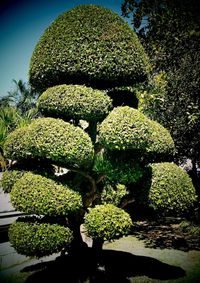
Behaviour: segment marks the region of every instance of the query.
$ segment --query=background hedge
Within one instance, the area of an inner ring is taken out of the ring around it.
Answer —
[[[66,12],[58,17],[46,30],[40,39],[34,51],[31,59],[29,76],[30,84],[39,92],[45,91],[48,87],[63,84],[84,84],[106,89],[112,85],[127,85],[146,79],[148,71],[148,61],[143,48],[136,35],[129,26],[122,18],[112,11],[102,7],[94,5],[80,5]]]
[[[74,213],[82,207],[82,199],[80,195],[66,186],[61,185],[52,180],[42,176],[29,172],[26,173],[15,183],[11,192],[11,201],[16,210],[22,211],[28,214],[44,215],[55,216],[65,216],[69,214]]]
[[[94,152],[92,143],[90,137],[79,127],[77,127],[60,119],[48,118],[41,118],[36,120],[35,120],[27,127],[14,131],[8,136],[4,146],[4,152],[6,157],[12,160],[30,159],[30,157],[47,159],[56,164],[61,164],[65,166],[82,167],[86,167],[90,166],[93,160],[93,156]]]
[[[103,120],[107,116],[109,112],[112,108],[112,102],[110,98],[103,91],[95,90],[89,87],[78,85],[60,85],[54,87],[48,88],[40,97],[38,101],[38,108],[45,116],[76,119],[78,120],[95,121]]]
[[[147,178],[145,181],[145,190],[139,190],[140,197],[145,197],[140,200],[143,202],[146,200],[149,206],[152,207],[156,211],[164,213],[166,215],[180,215],[189,211],[194,205],[197,199],[195,189],[189,176],[182,168],[173,163],[164,162],[162,163],[155,163],[150,165],[150,170],[149,183]]]
[[[33,256],[38,258],[50,255],[54,253],[60,252],[62,249],[66,249],[69,245],[73,239],[73,235],[69,228],[55,224],[41,223],[37,221],[32,222],[21,219],[22,220],[12,223],[8,230],[9,239],[10,243],[16,250],[19,254],[22,254],[28,256]]]

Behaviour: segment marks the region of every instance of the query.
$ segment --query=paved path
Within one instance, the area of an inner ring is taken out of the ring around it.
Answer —
[[[9,194],[5,194],[2,189],[1,187],[0,190],[0,213],[2,212],[13,211],[14,209],[10,201],[10,197]],[[0,180],[2,177],[2,172],[0,172]]]
[[[15,250],[10,244],[9,242],[5,242],[5,243],[0,244],[0,274],[9,274],[17,272],[21,270],[22,268],[31,264],[47,261],[55,259],[59,254],[55,254],[49,257],[45,257],[40,259],[41,260],[34,259],[21,255],[18,254]]]
[[[2,212],[13,211],[14,209],[10,201],[10,197],[9,194],[5,194],[1,188],[0,189],[0,213]]]
[[[114,273],[118,273],[121,268],[120,274],[127,272],[129,278],[129,282],[133,283],[140,282],[144,283],[155,282],[163,282],[192,283],[200,282],[200,251],[192,251],[186,252],[170,249],[158,249],[146,248],[143,242],[131,236],[128,237],[123,238],[112,243],[106,243],[104,246],[105,253],[108,252],[108,261],[113,263],[113,267],[111,264],[111,269],[114,268]],[[0,269],[0,282],[4,283],[23,283],[27,277],[32,275],[27,273],[20,273],[26,266],[33,266],[40,263],[54,260],[59,254],[55,254],[49,257],[42,258],[38,260],[19,255],[15,251],[10,245],[9,243],[4,243],[0,245],[0,256],[1,260]],[[177,267],[181,269],[185,275],[177,279],[169,279],[169,273],[174,271]],[[162,272],[165,279],[160,280],[154,275],[158,272]],[[116,253],[113,254],[113,251],[120,251],[120,256]],[[118,261],[122,255],[123,261],[119,262]],[[136,276],[138,269],[140,274]],[[67,275],[67,265],[66,267],[66,277]],[[131,269],[129,266],[131,262]],[[125,271],[124,270],[123,263],[125,267]],[[111,255],[112,252],[112,257],[109,259]],[[84,281],[88,283],[90,281]]]
[[[106,244],[105,248],[115,250],[127,252],[131,253],[137,256],[139,256],[137,260],[141,260],[141,257],[145,257],[158,260],[159,261],[175,267],[179,267],[187,273],[182,277],[178,279],[172,280],[174,279],[168,280],[159,280],[148,278],[147,276],[143,276],[132,278],[130,282],[144,282],[142,283],[151,282],[168,282],[173,283],[171,282],[186,283],[200,283],[200,251],[194,251],[184,252],[179,250],[169,249],[160,249],[146,248],[143,241],[140,241],[133,236],[129,236],[116,241],[115,242]],[[146,267],[144,263],[143,269],[144,267],[144,271]],[[156,271],[159,272],[159,270]]]

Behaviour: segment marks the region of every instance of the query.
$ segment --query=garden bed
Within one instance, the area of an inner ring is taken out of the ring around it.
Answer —
[[[187,221],[177,218],[167,219],[158,221],[152,221],[148,220],[142,221],[137,221],[134,225],[133,231],[133,235],[140,239],[144,241],[146,247],[155,248],[161,248],[176,249],[184,251],[196,250],[200,251],[200,226],[191,222]]]

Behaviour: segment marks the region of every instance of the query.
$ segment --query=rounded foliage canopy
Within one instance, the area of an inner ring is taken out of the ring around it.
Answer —
[[[125,85],[146,79],[148,68],[148,61],[143,48],[136,35],[125,21],[116,14],[110,10],[96,5],[80,5],[66,12],[58,17],[46,30],[40,39],[32,55],[29,74],[31,86],[39,92],[45,91],[48,87],[63,84],[85,84],[104,89],[112,85]]]
[[[76,211],[82,207],[82,199],[80,195],[76,192],[72,190],[65,186],[59,184],[52,180],[42,176],[28,172],[26,173],[15,183],[11,192],[11,201],[13,205],[17,210],[22,211],[29,214],[59,216],[63,215],[65,216]]]
[[[93,208],[90,209],[88,214],[86,214],[85,219],[84,225],[85,225],[88,235],[94,239],[99,239],[104,241],[119,238],[124,235],[127,235],[130,230],[132,223],[131,219],[128,213],[121,209],[111,204],[107,204],[103,205],[97,205]]]
[[[20,221],[15,222],[11,224],[8,231],[9,239],[11,244],[16,250],[20,254],[28,256],[37,256],[37,258],[50,255],[54,253],[59,252],[64,248],[66,248],[70,244],[73,239],[72,231],[67,227],[61,226],[57,224],[41,223],[39,221],[26,221],[26,218],[21,218]]]
[[[93,159],[94,149],[90,137],[82,129],[60,119],[48,118],[41,118],[33,121],[29,126],[18,129],[10,134],[7,139],[4,146],[4,152],[7,157],[13,160],[17,160],[35,158],[48,159],[56,164],[61,164],[76,167],[90,166]]]
[[[130,107],[127,106],[123,107],[118,107],[114,108],[100,126],[99,137],[100,142],[107,148],[111,150],[139,150],[145,152],[150,153],[154,152],[158,154],[167,153],[174,153],[174,143],[169,132],[162,126],[156,122],[149,119],[139,111]]]
[[[33,154],[31,151],[29,144],[31,144],[31,140],[29,132],[30,128],[31,127],[26,126],[26,127],[19,128],[10,133],[7,137],[3,147],[4,154],[6,158],[13,160],[21,160],[26,159],[33,158]]]
[[[150,165],[151,176],[149,182],[146,183],[146,188],[145,195],[147,192],[147,200],[148,204],[156,210],[160,211],[166,214],[181,214],[189,210],[194,204],[197,199],[196,196],[195,189],[190,178],[186,172],[180,167],[173,163],[163,162],[165,163],[154,163]]]
[[[71,118],[80,120],[80,119],[88,121],[96,121],[103,120],[107,116],[109,112],[112,108],[112,102],[110,98],[103,92],[99,90],[95,90],[89,87],[78,85],[59,85],[47,89],[40,97],[38,103],[38,108],[45,116],[65,118]]]

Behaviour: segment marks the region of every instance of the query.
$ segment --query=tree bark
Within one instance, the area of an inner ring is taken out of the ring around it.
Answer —
[[[102,249],[104,241],[100,239],[95,239],[93,240],[92,249],[93,249],[95,253],[99,253]]]
[[[97,123],[96,121],[92,121],[89,123],[88,132],[88,133],[92,141],[93,145],[94,145],[96,141],[97,127]]]
[[[88,247],[86,243],[84,242],[82,238],[80,229],[81,223],[82,222],[81,219],[77,219],[77,217],[70,217],[69,222],[69,226],[73,232],[73,236],[74,238],[71,244],[71,246],[69,252],[70,253],[75,253],[80,251],[80,250]]]
[[[196,160],[197,159],[192,159],[192,169],[190,175],[192,179],[194,187],[195,187],[196,191],[197,194],[199,199],[200,199],[200,186],[197,173]]]

